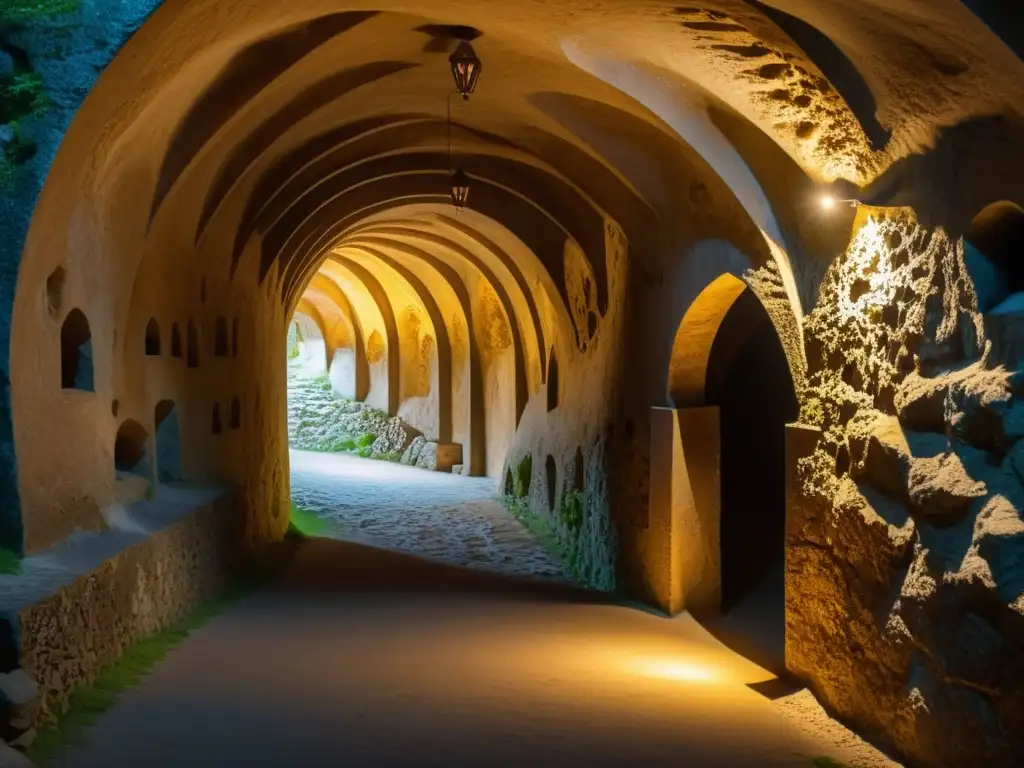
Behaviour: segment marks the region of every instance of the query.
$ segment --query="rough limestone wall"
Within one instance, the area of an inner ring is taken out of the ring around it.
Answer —
[[[237,498],[225,496],[190,513],[186,518],[109,559],[96,569],[44,600],[20,612],[20,665],[39,683],[40,705],[35,726],[52,721],[75,688],[95,680],[103,667],[117,659],[128,646],[180,620],[202,602],[213,597],[227,585],[243,561],[243,539],[238,530]]]
[[[12,312],[22,249],[35,206],[56,151],[74,115],[100,74],[131,34],[135,32],[162,0],[84,0],[76,4],[38,3],[39,9],[69,5],[74,12],[56,16],[41,14],[22,23],[4,23],[4,8],[0,7],[0,42],[4,48],[14,47],[25,54],[33,70],[40,77],[46,98],[43,109],[19,122],[19,137],[35,146],[34,154],[16,168],[0,190],[0,511],[0,545],[20,551],[23,545],[17,474],[11,416],[9,344]]]
[[[874,734],[917,764],[934,766],[1009,765],[1024,752],[1024,526],[1024,441],[1024,381],[992,360],[960,242],[951,241],[942,230],[925,231],[903,210],[865,219],[845,255],[832,266],[821,287],[819,303],[805,323],[809,375],[800,420],[822,430],[817,448],[797,468],[803,498],[789,521],[787,548],[787,664],[810,683],[831,709],[864,732]]]
[[[552,381],[549,370],[547,383],[532,394],[505,458],[502,476],[506,495],[517,496],[550,531],[576,580],[597,589],[610,591],[618,587],[619,538],[612,507],[612,487],[617,471],[611,449],[614,442],[614,407],[623,356],[624,298],[630,256],[629,245],[621,228],[613,221],[605,221],[605,256],[609,287],[608,310],[603,316],[598,312],[593,267],[575,243],[567,243],[564,266],[570,303],[568,317],[553,321],[545,335],[554,345],[558,367],[558,404],[549,411],[548,388]],[[520,480],[516,477],[528,457],[531,473]]]

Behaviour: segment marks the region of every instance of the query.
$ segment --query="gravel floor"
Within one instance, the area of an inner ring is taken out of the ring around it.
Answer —
[[[294,450],[290,451],[292,499],[299,506],[336,521],[344,527],[346,538],[443,562],[509,574],[559,579],[568,579],[562,565],[496,501],[497,482],[489,478],[467,478],[337,453],[319,453]]]

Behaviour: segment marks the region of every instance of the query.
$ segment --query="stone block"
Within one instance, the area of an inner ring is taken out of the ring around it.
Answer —
[[[455,473],[455,467],[459,466],[461,471],[463,456],[463,448],[461,444],[455,443],[436,443],[436,467],[437,471]]]

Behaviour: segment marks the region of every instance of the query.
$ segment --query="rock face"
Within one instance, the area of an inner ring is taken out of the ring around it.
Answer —
[[[388,420],[378,434],[371,446],[372,455],[377,456],[397,454],[404,454],[414,438],[421,435],[421,433],[398,417],[393,417]]]
[[[820,302],[805,324],[809,376],[801,420],[822,429],[815,453],[800,462],[801,496],[787,538],[787,665],[810,682],[828,707],[867,734],[881,737],[916,764],[935,766],[1009,765],[1024,752],[1024,497],[1019,396],[1012,373],[992,360],[973,288],[964,266],[962,246],[940,232],[926,233],[904,214],[868,220],[845,257],[834,263],[822,286]],[[884,272],[886,280],[869,280],[875,272]]]
[[[297,366],[289,366],[288,391],[288,415],[289,445],[302,450],[364,452],[360,455],[392,458],[406,451],[413,439],[421,433],[399,417],[388,417],[386,413],[359,402],[338,399],[332,393],[328,380],[310,378],[302,374]]]

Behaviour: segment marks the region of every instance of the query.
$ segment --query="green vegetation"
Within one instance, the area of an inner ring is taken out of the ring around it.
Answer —
[[[329,537],[333,534],[341,534],[344,530],[344,525],[318,515],[313,512],[299,507],[292,501],[290,518],[289,535],[301,538]]]
[[[23,120],[43,114],[51,104],[40,74],[32,69],[24,52],[4,44],[2,33],[9,28],[77,12],[80,0],[0,0],[0,46],[14,61],[14,72],[0,80],[0,124],[5,132],[0,153],[0,187],[8,187],[12,183],[16,169],[22,166],[34,157],[37,151],[37,143],[24,134]]]
[[[9,575],[15,575],[21,572],[21,558],[13,551],[4,548],[0,548],[0,574]]]
[[[532,454],[526,453],[514,467],[512,492],[515,497],[524,498],[528,496],[532,478]]]
[[[585,494],[581,491],[573,489],[565,492],[559,501],[557,512],[559,518],[571,534],[578,535],[583,526],[585,505]]]
[[[138,685],[159,661],[191,634],[234,603],[250,594],[268,580],[273,570],[265,566],[251,568],[234,586],[218,597],[202,605],[181,622],[138,642],[126,650],[119,659],[103,669],[94,683],[80,687],[71,695],[66,712],[54,723],[40,730],[29,751],[30,758],[39,766],[43,766],[57,757],[66,746],[81,743],[84,738],[86,728],[93,724],[101,715],[116,704],[122,692]]]
[[[80,0],[0,0],[0,26],[15,25],[23,25],[38,20],[77,12],[80,6]]]

